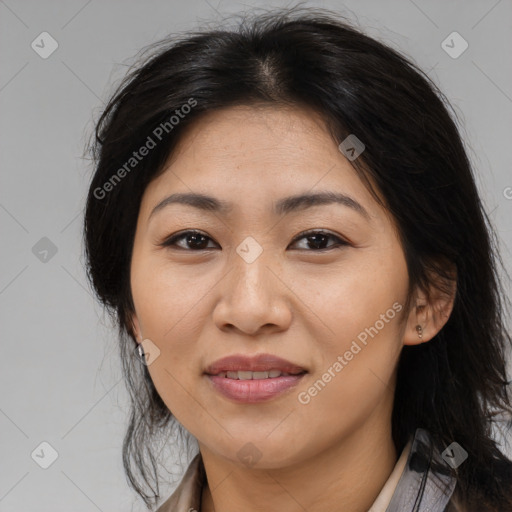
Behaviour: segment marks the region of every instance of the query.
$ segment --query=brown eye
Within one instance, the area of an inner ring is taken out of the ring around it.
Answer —
[[[190,250],[195,251],[204,250],[212,247],[207,247],[207,241],[212,239],[204,234],[200,232],[196,231],[186,231],[181,233],[173,235],[164,241],[161,245],[165,247],[171,247],[186,250]],[[178,240],[179,242],[184,241],[181,245],[177,244]]]
[[[348,245],[348,243],[337,236],[329,232],[318,230],[311,230],[300,234],[300,235],[295,238],[293,242],[303,239],[307,239],[307,247],[316,249],[312,252],[316,252],[330,250],[341,246]],[[336,242],[327,247],[325,245],[329,239],[335,240]]]

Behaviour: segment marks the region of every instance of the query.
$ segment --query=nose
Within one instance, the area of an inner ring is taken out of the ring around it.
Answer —
[[[262,332],[268,333],[283,331],[289,328],[292,319],[291,300],[292,293],[288,287],[283,281],[278,267],[261,254],[255,261],[248,263],[235,253],[231,266],[231,270],[219,284],[219,297],[213,313],[213,320],[217,327],[224,331],[235,331],[254,336]]]

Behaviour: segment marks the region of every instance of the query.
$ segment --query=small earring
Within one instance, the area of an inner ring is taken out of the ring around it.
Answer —
[[[140,360],[144,360],[145,355],[144,352],[142,345],[142,343],[139,343],[137,347],[137,349],[139,356],[142,359]]]
[[[421,340],[423,334],[423,330],[421,326],[421,325],[418,324],[416,327],[416,330],[418,334],[418,336]]]

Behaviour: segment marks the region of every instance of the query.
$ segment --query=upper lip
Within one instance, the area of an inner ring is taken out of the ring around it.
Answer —
[[[263,353],[252,356],[248,356],[241,354],[231,355],[217,360],[205,369],[205,373],[211,375],[216,375],[222,372],[231,371],[249,371],[256,372],[261,371],[278,370],[284,373],[297,374],[306,372],[306,370],[300,366],[277,356],[270,354]]]

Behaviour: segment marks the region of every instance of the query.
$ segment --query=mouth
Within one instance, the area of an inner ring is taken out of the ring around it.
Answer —
[[[254,380],[270,378],[276,378],[281,376],[298,375],[308,371],[297,364],[277,356],[263,353],[252,356],[246,356],[242,354],[236,354],[219,359],[210,365],[205,370],[205,374],[213,376],[221,376],[227,378],[242,380]]]
[[[272,378],[276,378],[284,376],[292,376],[301,375],[306,372],[304,371],[296,373],[291,373],[283,372],[277,369],[271,369],[273,370],[265,371],[223,371],[216,374],[209,374],[213,376],[237,380],[259,380]]]
[[[297,385],[308,371],[304,368],[287,360],[268,354],[260,354],[255,356],[234,355],[219,360],[208,367],[204,373],[215,389],[225,397],[237,403],[256,403],[272,399]]]

